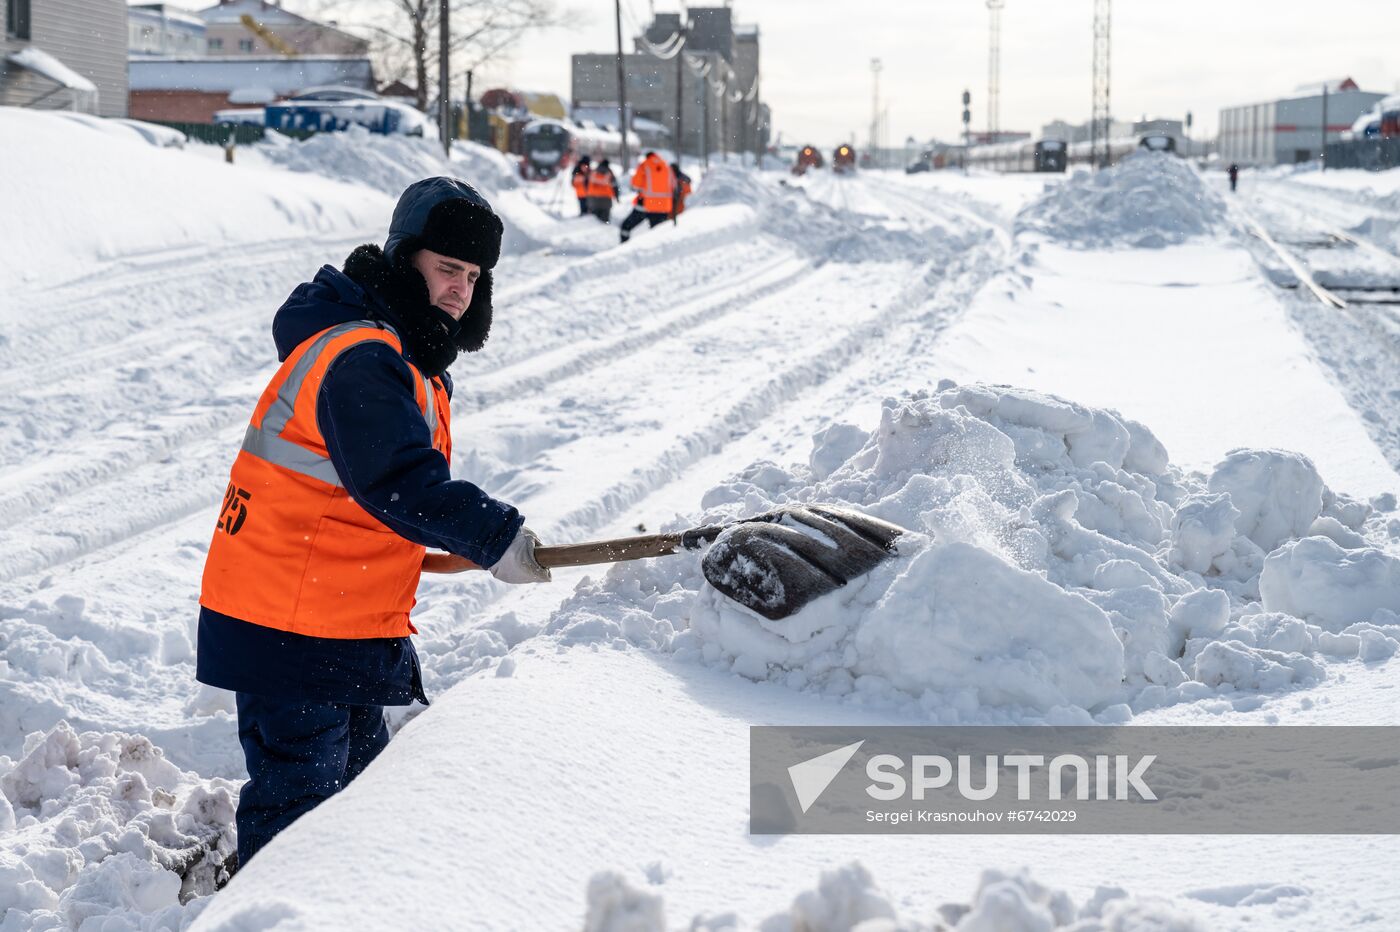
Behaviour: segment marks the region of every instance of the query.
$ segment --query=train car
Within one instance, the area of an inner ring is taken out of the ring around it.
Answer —
[[[622,154],[622,134],[615,130],[599,127],[589,122],[566,121],[553,119],[537,119],[528,122],[520,131],[520,170],[522,177],[528,180],[548,180],[569,168],[584,154],[596,161],[603,158],[618,160]],[[629,154],[640,155],[641,147],[640,140],[634,131],[628,134]],[[620,175],[629,169],[624,165],[614,169]]]
[[[799,176],[805,174],[808,169],[819,169],[824,167],[824,160],[819,150],[815,146],[806,145],[798,152],[792,168],[792,173]]]
[[[1115,164],[1131,153],[1144,150],[1166,152],[1175,154],[1177,150],[1175,137],[1165,134],[1150,134],[1142,136],[1129,136],[1112,138],[1107,141],[1108,157],[1108,164]],[[1069,146],[1068,159],[1071,164],[1089,165],[1093,164],[1095,157],[1090,140],[1073,143]],[[1099,158],[1101,158],[1105,142],[1099,141]]]
[[[1021,140],[1010,142],[976,146],[967,151],[967,165],[1002,172],[1062,172],[1066,170],[1068,159],[1068,146],[1063,140],[1046,138],[1039,140]]]
[[[834,149],[833,164],[833,171],[837,173],[845,173],[852,172],[856,169],[857,157],[855,150],[849,145],[843,144]]]
[[[1143,136],[1139,142],[1139,147],[1151,151],[1174,153],[1178,150],[1175,137],[1167,134],[1149,134]]]

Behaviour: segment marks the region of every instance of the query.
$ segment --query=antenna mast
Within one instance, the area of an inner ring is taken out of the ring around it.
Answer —
[[[985,0],[990,14],[989,38],[987,122],[988,142],[996,142],[999,129],[999,88],[1000,52],[1001,12],[1005,4],[1005,0]]]
[[[1094,0],[1093,47],[1093,108],[1091,122],[1091,162],[1098,167],[1105,167],[1109,163],[1110,155],[1109,139],[1111,128],[1110,101],[1111,0]]]

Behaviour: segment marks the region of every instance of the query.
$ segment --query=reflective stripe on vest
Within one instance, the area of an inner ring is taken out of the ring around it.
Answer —
[[[322,333],[298,360],[279,389],[276,397],[259,424],[250,423],[245,434],[242,449],[251,455],[296,473],[339,487],[344,487],[331,460],[315,451],[283,438],[282,434],[294,413],[295,402],[302,389],[306,376],[317,363],[321,354],[332,340],[357,329],[381,330],[398,336],[392,327],[367,321],[355,321],[335,326]],[[433,388],[427,377],[422,376],[426,402],[425,418],[431,437],[436,435],[437,422]],[[345,346],[327,364],[327,371],[339,355],[351,346]]]
[[[317,416],[319,390],[331,366],[343,350],[373,342],[393,347],[412,374],[409,386],[419,415],[427,420],[432,449],[451,462],[450,415],[446,390],[402,356],[402,343],[390,328],[368,321],[353,321],[316,334],[304,341],[282,364],[258,399],[243,446],[232,467],[224,502],[206,557],[200,597],[201,606],[243,621],[306,636],[345,639],[405,637],[413,631],[410,620],[425,547],[396,533],[350,495],[333,468]]]

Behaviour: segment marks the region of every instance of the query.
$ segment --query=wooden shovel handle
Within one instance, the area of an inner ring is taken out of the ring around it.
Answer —
[[[722,528],[715,526],[692,529],[679,533],[650,535],[595,541],[569,545],[536,547],[535,556],[540,565],[547,568],[608,564],[673,554],[683,549],[695,549],[705,542],[712,541]],[[424,558],[422,571],[430,573],[457,573],[482,567],[468,559],[454,554],[428,553]]]

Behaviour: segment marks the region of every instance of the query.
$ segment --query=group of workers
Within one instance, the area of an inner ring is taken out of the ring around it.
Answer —
[[[668,163],[653,151],[648,151],[632,175],[629,185],[637,192],[633,200],[633,209],[620,225],[620,242],[627,243],[633,229],[645,222],[654,227],[668,220],[674,221],[685,209],[685,201],[692,190],[691,180],[676,163]],[[580,216],[591,214],[604,223],[610,223],[612,204],[621,199],[617,180],[607,159],[601,159],[595,167],[589,155],[582,155],[572,171],[572,185],[579,202]]]

